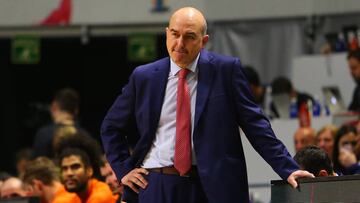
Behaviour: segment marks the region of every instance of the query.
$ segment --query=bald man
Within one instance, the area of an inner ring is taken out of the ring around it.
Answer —
[[[301,127],[295,132],[294,137],[295,152],[297,152],[304,148],[305,147],[316,144],[316,133],[315,129],[308,127]]]
[[[18,178],[14,177],[11,177],[9,178],[2,183],[0,194],[1,194],[1,198],[5,198],[20,197],[24,197],[28,195],[28,193],[24,190],[24,186],[22,181]]]
[[[248,187],[245,160],[239,130],[240,126],[253,146],[280,176],[296,187],[296,177],[314,177],[306,171],[301,171],[284,146],[274,135],[269,122],[255,103],[241,65],[239,59],[208,52],[203,49],[209,39],[206,20],[199,10],[189,7],[178,9],[171,17],[166,32],[166,43],[169,57],[136,68],[130,77],[129,82],[108,112],[102,124],[102,139],[107,157],[119,180],[126,186],[123,199],[128,202],[135,201],[129,195],[138,193],[139,203],[190,203],[249,202]],[[130,155],[127,138],[133,136],[139,140]]]

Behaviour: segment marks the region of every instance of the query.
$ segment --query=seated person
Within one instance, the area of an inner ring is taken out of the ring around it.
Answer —
[[[336,134],[338,130],[338,129],[336,126],[332,125],[325,125],[325,126],[321,128],[318,132],[316,136],[316,145],[327,153],[330,158],[331,159],[332,159],[333,153],[334,143]]]
[[[1,188],[5,180],[6,180],[11,177],[10,174],[9,174],[6,172],[0,171],[0,191],[1,193]],[[0,192],[0,196],[1,198],[1,194]]]
[[[58,159],[60,166],[63,183],[67,191],[75,193],[78,200],[72,202],[74,203],[115,203],[117,199],[114,197],[112,192],[107,184],[96,179],[100,176],[100,165],[101,155],[100,146],[95,140],[90,137],[80,133],[71,136],[62,137],[58,144]]]
[[[78,130],[75,126],[67,125],[63,125],[65,126],[57,126],[54,130],[53,140],[52,145],[53,152],[54,154],[59,150],[58,147],[60,140],[61,140],[65,137],[72,136],[77,134]],[[87,133],[85,132],[80,132],[83,133]]]
[[[23,186],[23,182],[18,178],[14,177],[10,177],[3,182],[0,193],[1,194],[1,198],[4,199],[15,197],[24,197],[28,196],[28,192],[25,191]]]
[[[38,158],[28,163],[25,168],[23,176],[23,180],[26,188],[33,196],[38,196],[42,203],[67,203],[75,201],[76,195],[72,193],[67,192],[62,184],[61,185],[60,178],[58,173],[58,169],[53,162],[49,159],[45,157],[38,157]]]
[[[328,156],[326,152],[319,148],[315,146],[307,146],[298,151],[294,157],[294,159],[299,165],[302,170],[306,170],[313,174],[317,177],[333,176],[337,175],[336,174],[333,169],[331,160]]]
[[[353,111],[360,112],[360,49],[356,49],[349,52],[347,57],[349,70],[353,78],[356,85],[355,90],[354,88],[353,92],[352,100],[348,108],[349,111]]]
[[[45,156],[50,158],[54,157],[53,149],[54,137],[55,130],[59,127],[66,126],[71,126],[76,127],[76,129],[80,131],[87,132],[78,124],[77,120],[79,109],[80,101],[80,97],[77,91],[73,89],[69,88],[64,88],[57,91],[52,101],[50,111],[53,122],[40,128],[36,133],[34,141],[33,150],[34,148],[33,157],[35,158],[39,156]]]
[[[358,161],[354,150],[357,142],[357,132],[355,127],[350,125],[343,125],[339,130],[336,135],[335,139],[333,157],[334,169],[337,174],[341,173],[345,175],[347,175],[360,174],[360,166],[358,163]]]
[[[301,127],[295,132],[294,137],[295,152],[297,152],[303,148],[310,145],[314,145],[316,140],[316,133],[315,129],[308,127]]]
[[[123,193],[124,187],[117,179],[116,175],[115,174],[107,160],[105,156],[104,155],[102,165],[100,169],[101,175],[104,177],[105,181],[109,186],[112,191],[113,194],[118,201],[119,203]]]
[[[359,120],[356,125],[357,133],[357,142],[355,148],[355,153],[357,157],[358,160],[360,160],[360,120]]]
[[[273,81],[271,85],[272,89],[272,94],[273,100],[271,104],[271,116],[275,118],[280,118],[282,117],[287,118],[290,114],[289,108],[288,111],[288,115],[281,115],[279,107],[274,100],[275,99],[280,95],[286,96],[288,101],[287,101],[290,106],[290,102],[294,100],[296,103],[297,108],[297,112],[299,112],[301,104],[306,103],[309,101],[314,102],[314,100],[309,94],[298,92],[293,86],[289,79],[288,79],[284,77],[278,77]]]
[[[261,85],[260,78],[258,74],[254,68],[250,66],[244,66],[244,71],[250,85],[251,90],[254,96],[255,102],[260,106],[263,108],[264,108],[264,102],[265,92],[265,88]]]
[[[21,177],[23,175],[25,168],[27,164],[32,158],[33,152],[31,148],[26,148],[19,150],[16,154],[16,163],[17,177]]]
[[[107,184],[98,180],[93,177],[93,169],[91,165],[90,160],[88,156],[83,150],[75,148],[66,148],[60,156],[60,162],[62,178],[64,182],[65,187],[67,191],[76,193],[78,200],[73,203],[78,203],[82,202],[87,203],[115,203],[117,199],[113,196],[112,192]]]

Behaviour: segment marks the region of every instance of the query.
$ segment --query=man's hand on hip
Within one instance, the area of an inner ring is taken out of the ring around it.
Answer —
[[[146,179],[144,178],[143,174],[147,176],[149,172],[146,169],[142,168],[135,168],[122,178],[121,181],[122,184],[127,186],[137,193],[139,193],[139,191],[138,187],[145,189],[148,183]]]
[[[314,178],[315,176],[311,173],[307,172],[309,171],[301,170],[296,170],[298,171],[294,171],[287,179],[287,182],[294,188],[296,188],[298,185],[296,179],[301,178]]]

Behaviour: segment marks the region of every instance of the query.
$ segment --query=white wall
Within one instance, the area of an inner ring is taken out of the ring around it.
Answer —
[[[0,26],[25,25],[34,25],[38,24],[41,20],[47,16],[49,12],[59,4],[59,0],[4,0],[0,0]]]
[[[315,14],[339,14],[344,13],[359,12],[360,10],[360,2],[357,0],[313,0],[313,10]]]
[[[206,9],[208,18],[212,20],[223,20],[246,19],[266,18],[281,17],[285,17],[308,16],[314,14],[339,14],[353,12],[360,12],[360,4],[358,0],[287,0],[225,0],[217,1],[207,0]]]
[[[130,23],[163,23],[167,22],[172,12],[178,8],[186,6],[191,6],[195,7],[204,12],[204,0],[182,0],[172,1],[168,0],[167,6],[170,8],[169,11],[155,13],[151,12],[152,6],[152,0],[100,0],[73,0],[74,10],[73,23],[77,24],[102,23],[109,24]]]
[[[213,20],[224,20],[243,19],[256,18],[279,17],[300,16],[307,15],[312,12],[313,8],[313,0],[253,0],[228,0],[214,1],[208,0],[209,3],[206,5],[207,17]]]
[[[175,9],[185,6],[192,6],[197,8],[205,13],[204,8],[204,0],[178,0],[174,1],[168,0],[165,4],[170,8],[169,11],[156,13],[152,12],[152,0],[76,0],[72,0],[72,16],[71,20],[72,24],[116,24],[151,23],[163,23],[167,22],[170,15]],[[44,19],[52,10],[57,8],[61,0],[2,0],[0,3],[0,26],[11,26],[36,25]]]
[[[356,0],[264,0],[223,0],[219,1],[213,0],[165,0],[165,2],[170,8],[169,12],[155,13],[151,12],[152,5],[151,0],[73,0],[73,9],[72,24],[118,24],[141,23],[166,23],[170,15],[175,9],[185,6],[193,6],[203,10],[209,20],[230,20],[283,17],[306,16],[313,14],[328,14],[352,12],[356,12],[360,10],[360,3]],[[0,3],[0,26],[36,25],[58,6],[60,0],[2,0]]]

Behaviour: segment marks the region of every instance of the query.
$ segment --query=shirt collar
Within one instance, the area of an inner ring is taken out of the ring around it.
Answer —
[[[170,57],[170,67],[171,75],[175,76],[181,69]],[[186,67],[186,69],[190,70],[193,73],[195,73],[197,69],[198,59],[199,61],[200,52],[195,59],[191,64]]]

